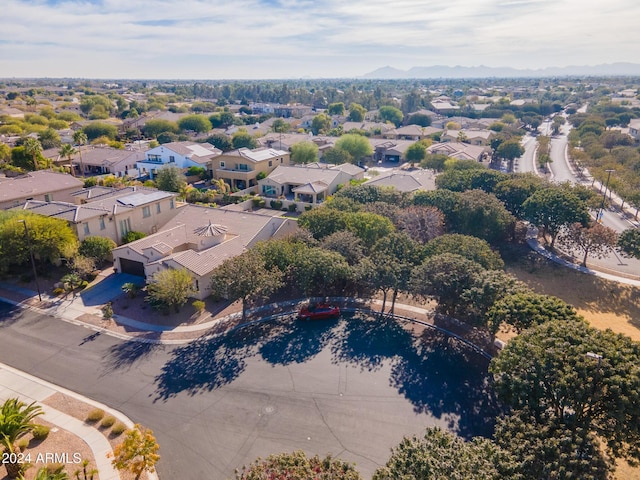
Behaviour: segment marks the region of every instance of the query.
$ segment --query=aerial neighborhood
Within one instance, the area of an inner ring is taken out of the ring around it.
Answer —
[[[342,473],[334,479],[448,478],[447,468],[456,468],[460,478],[517,479],[640,479],[640,342],[640,79],[614,76],[541,78],[240,81],[129,81],[6,79],[0,82],[0,308],[0,343],[55,384],[65,382],[108,405],[99,407],[64,392],[27,398],[75,418],[78,433],[88,425],[102,432],[84,464],[108,478],[321,478],[275,475],[284,466]],[[43,413],[17,401],[10,405],[24,418],[22,431],[4,435],[8,478],[46,478],[19,463],[17,453],[38,452],[34,419]],[[51,334],[54,345],[31,350],[21,342]],[[151,454],[125,455],[125,447],[143,439]],[[111,406],[145,421],[144,427],[112,413]],[[51,421],[51,438],[62,438]],[[424,464],[438,474],[423,476]]]

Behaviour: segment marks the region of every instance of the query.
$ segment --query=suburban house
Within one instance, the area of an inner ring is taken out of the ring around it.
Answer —
[[[269,148],[260,148],[252,150],[247,148],[242,148],[226,152],[214,158],[212,164],[214,178],[218,179],[222,179],[232,187],[239,190],[243,190],[257,185],[257,175],[266,176],[272,172],[278,165],[289,165],[290,159],[290,155],[288,151],[280,150]]]
[[[120,177],[127,176],[136,178],[138,175],[138,171],[135,166],[137,162],[145,160],[145,155],[142,151],[130,149],[125,150],[121,149],[117,149],[107,146],[91,146],[89,147],[82,147],[82,151],[73,155],[71,163],[74,167],[74,171],[84,175],[99,175],[110,174]],[[62,161],[69,162],[67,158],[61,158]]]
[[[75,193],[76,203],[58,201],[46,202],[39,200],[29,200],[20,208],[39,214],[67,221],[80,241],[89,236],[99,236],[111,238],[116,244],[122,244],[122,238],[130,231],[136,231],[148,234],[154,233],[174,216],[179,210],[175,200],[177,194],[143,187],[127,187],[120,189],[97,187],[97,191],[92,193],[92,189],[84,189]]]
[[[229,209],[187,205],[157,233],[117,248],[113,250],[114,264],[116,271],[142,276],[148,281],[152,281],[152,275],[166,269],[186,269],[192,277],[196,291],[195,298],[204,299],[211,294],[211,272],[226,259],[236,256],[251,248],[258,242],[289,235],[297,230],[297,222],[282,217]]]
[[[448,113],[460,110],[460,108],[458,105],[454,104],[449,100],[440,99],[436,99],[431,102],[434,112],[441,114]]]
[[[483,158],[488,151],[488,147],[479,146],[456,142],[445,142],[431,145],[427,149],[427,153],[432,154],[444,154],[452,158],[455,158],[463,160],[469,160],[482,161]]]
[[[495,132],[490,130],[472,129],[462,129],[460,130],[445,130],[441,137],[441,142],[455,142],[463,140],[463,143],[468,143],[472,145],[479,145],[483,146],[488,145],[491,139],[495,136]]]
[[[83,181],[70,175],[46,170],[39,170],[15,177],[0,177],[0,209],[7,209],[16,207],[22,205],[29,200],[39,200],[47,202],[56,201],[73,201],[72,193],[77,191],[83,187]]]
[[[364,184],[382,187],[391,187],[403,192],[413,192],[417,190],[435,190],[436,188],[434,175],[430,172],[426,170],[414,170],[410,171],[404,170],[395,170],[371,179]]]
[[[364,178],[364,169],[352,164],[332,165],[313,163],[308,165],[290,166],[280,165],[267,177],[258,181],[259,189],[259,194],[267,197],[292,196],[294,200],[310,203],[318,203],[325,200],[327,196],[336,192],[340,185],[346,185],[352,180],[360,180]]]
[[[416,142],[412,140],[399,140],[377,139],[369,139],[370,142],[374,150],[373,156],[373,160],[377,162],[393,162],[400,163],[403,159],[405,153],[409,146],[410,146]]]
[[[422,127],[418,125],[412,124],[387,131],[384,135],[386,138],[402,140],[412,140],[417,141],[429,137],[434,134],[442,133],[442,129],[431,127]]]
[[[209,143],[200,143],[185,141],[183,142],[173,142],[161,145],[145,152],[145,157],[142,161],[138,161],[136,165],[142,176],[147,174],[152,178],[156,175],[158,170],[169,165],[174,165],[181,169],[186,169],[192,166],[205,168],[210,171],[212,160],[223,152]]]
[[[368,132],[372,135],[383,135],[387,132],[394,129],[393,125],[389,123],[377,122],[371,122],[365,121],[361,122],[347,121],[342,125],[344,133],[348,133],[353,130]]]

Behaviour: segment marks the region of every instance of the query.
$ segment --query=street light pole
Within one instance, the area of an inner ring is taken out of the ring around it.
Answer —
[[[41,291],[39,286],[36,268],[34,256],[29,233],[26,220],[22,219],[17,221],[22,222],[24,226],[26,239],[30,254],[30,258],[33,272],[36,286],[38,294],[39,301],[42,301],[41,295]]]
[[[608,174],[602,201],[596,220],[599,224],[601,222],[604,208],[606,199],[606,196],[610,179],[611,173],[615,171],[616,170],[610,169],[605,170]]]

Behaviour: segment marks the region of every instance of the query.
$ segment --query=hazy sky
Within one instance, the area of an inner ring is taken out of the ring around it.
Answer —
[[[174,78],[195,79],[335,77],[356,77],[387,65],[402,69],[418,66],[449,65],[531,68],[640,61],[640,2],[636,0],[99,0],[2,0],[0,7],[0,77]]]

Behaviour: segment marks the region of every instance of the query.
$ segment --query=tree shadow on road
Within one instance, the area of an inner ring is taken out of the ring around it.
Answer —
[[[164,346],[153,342],[143,342],[131,340],[116,344],[110,348],[103,362],[106,373],[110,373],[116,370],[127,368],[131,368],[135,363],[148,357],[155,351],[166,348]]]

